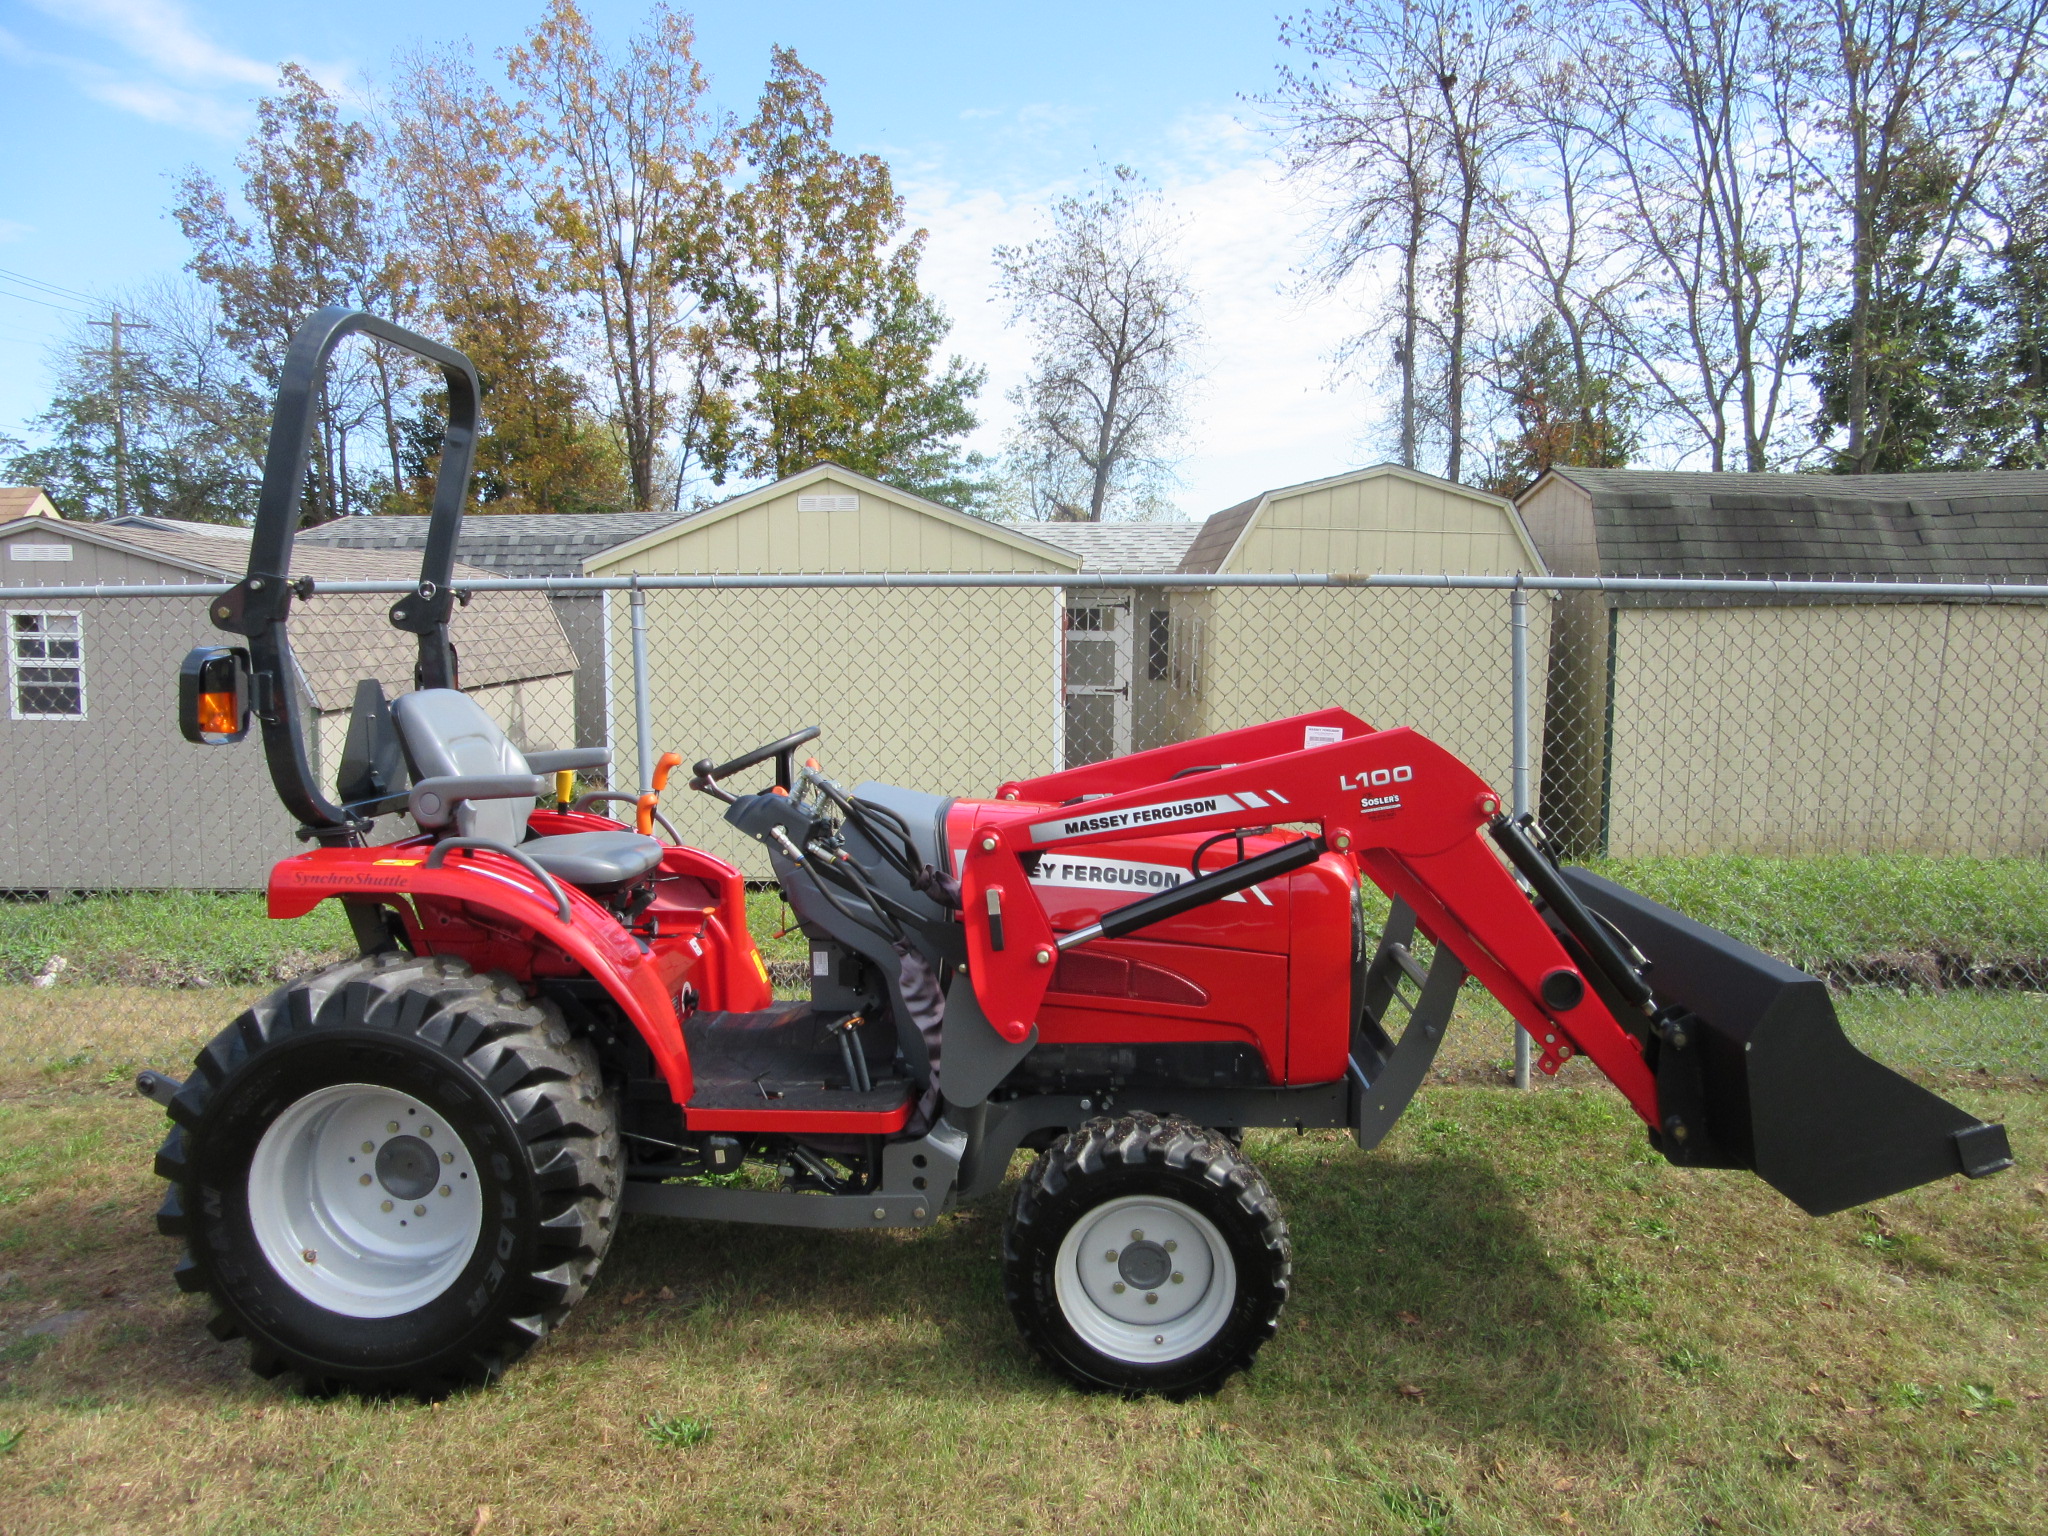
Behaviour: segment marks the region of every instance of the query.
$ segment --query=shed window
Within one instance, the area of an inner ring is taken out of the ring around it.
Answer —
[[[1171,653],[1171,630],[1169,612],[1162,610],[1153,610],[1148,613],[1146,676],[1149,681],[1163,681],[1169,676]]]
[[[81,616],[76,612],[9,612],[7,616],[12,715],[16,719],[55,719],[84,718],[85,708]]]

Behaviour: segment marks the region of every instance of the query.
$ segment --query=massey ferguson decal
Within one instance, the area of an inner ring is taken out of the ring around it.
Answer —
[[[1030,829],[1032,842],[1041,843],[1111,831],[1148,828],[1159,824],[1265,806],[1269,801],[1248,792],[1242,796],[1222,794],[1158,803],[1093,814],[1083,811],[1065,819],[1035,824]]]
[[[1172,889],[1193,878],[1186,868],[1128,860],[1046,855],[1030,877],[1032,885],[1122,892],[1135,897]],[[1261,904],[1272,905],[1265,893],[1254,886],[1253,895]],[[1246,899],[1242,893],[1234,893],[1221,899],[1241,903]]]

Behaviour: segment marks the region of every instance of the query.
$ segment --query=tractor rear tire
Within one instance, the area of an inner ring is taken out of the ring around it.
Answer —
[[[1025,1339],[1050,1366],[1084,1389],[1181,1399],[1215,1393],[1273,1337],[1291,1284],[1291,1243],[1277,1202],[1262,1175],[1222,1133],[1178,1119],[1135,1113],[1090,1120],[1042,1153],[1022,1181],[1004,1238],[1004,1291]]]
[[[155,1165],[171,1185],[157,1217],[159,1230],[187,1243],[174,1277],[184,1291],[208,1293],[217,1309],[209,1327],[217,1338],[248,1337],[251,1368],[266,1378],[293,1371],[314,1391],[343,1388],[434,1397],[492,1380],[561,1321],[595,1278],[615,1228],[623,1169],[616,1113],[591,1044],[571,1034],[552,1004],[530,1000],[509,976],[476,974],[459,961],[398,953],[361,957],[293,981],[255,1004],[208,1045],[168,1109],[174,1124]]]

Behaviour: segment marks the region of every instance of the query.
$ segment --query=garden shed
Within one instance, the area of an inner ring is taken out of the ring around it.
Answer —
[[[1542,774],[1542,816],[1579,853],[1828,852],[2039,853],[2048,847],[2048,811],[2033,788],[2048,776],[2048,606],[2038,603],[1590,593],[1559,598]],[[1902,581],[2048,579],[2048,472],[1933,473],[1859,476],[1568,470],[1552,470],[1519,499],[1527,527],[1558,574],[1628,576],[1734,576]]]
[[[463,522],[457,549],[458,561],[488,576],[510,578],[581,577],[587,559],[678,522],[690,514],[677,511],[580,514],[497,514],[473,511]],[[558,592],[547,596],[577,658],[575,746],[606,745],[607,690],[605,681],[604,594],[588,592]],[[340,518],[299,535],[300,543],[325,548],[410,552],[415,569],[426,544],[428,517],[371,515]]]
[[[298,850],[291,822],[272,790],[259,742],[207,749],[184,742],[176,723],[177,667],[188,648],[222,641],[199,597],[118,596],[5,600],[10,708],[0,726],[0,775],[34,792],[11,796],[0,810],[0,890],[261,887],[271,862]],[[0,584],[13,588],[226,583],[246,569],[247,530],[214,525],[112,526],[35,518],[0,524]],[[566,746],[573,730],[576,658],[543,595],[479,594],[452,621],[463,683],[522,746]],[[385,620],[389,597],[315,594],[294,609],[292,641],[313,722],[310,745],[320,777],[330,785],[337,770],[357,679],[374,676],[392,694],[412,687],[414,645]],[[320,579],[413,579],[418,561],[408,555],[298,547],[292,574]]]
[[[1342,706],[1381,726],[1414,726],[1439,741],[1506,793],[1511,773],[1509,602],[1501,592],[1340,585],[1305,589],[1219,588],[1174,593],[1161,649],[1153,653],[1172,690],[1171,730],[1182,736],[1232,729],[1315,707]],[[1544,564],[1511,502],[1399,466],[1385,464],[1258,494],[1208,519],[1178,565],[1184,573],[1291,573],[1362,577],[1378,573],[1541,574]],[[1542,677],[1547,645],[1546,604],[1530,604],[1530,655],[1533,674]],[[1532,701],[1532,730],[1541,731],[1541,697]]]
[[[871,778],[937,792],[989,792],[1007,778],[1043,773],[1058,767],[1063,746],[1062,605],[1056,588],[656,590],[645,606],[655,751],[720,760],[813,723],[825,729],[819,753],[829,771],[849,784]],[[1074,572],[1082,558],[1044,540],[960,512],[826,463],[740,496],[585,560],[589,575]],[[626,593],[607,593],[613,690],[612,739],[617,782],[638,782],[631,676],[631,606]],[[710,800],[672,791],[663,806],[686,840],[760,867],[759,849],[725,828]]]

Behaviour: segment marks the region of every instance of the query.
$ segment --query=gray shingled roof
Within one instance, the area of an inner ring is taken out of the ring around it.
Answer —
[[[457,555],[463,563],[497,575],[516,578],[581,576],[586,558],[694,515],[690,513],[660,513],[472,515],[464,519]],[[423,516],[363,516],[336,520],[298,535],[297,544],[349,549],[423,551],[429,519]]]
[[[1191,573],[1211,573],[1219,571],[1247,525],[1268,493],[1262,492],[1245,501],[1209,517],[1201,526],[1198,536],[1192,541],[1179,566],[1180,571]]]
[[[1570,469],[1556,472],[1591,494],[1601,575],[1728,575],[1895,578],[2048,577],[2048,471],[2030,471],[1872,475],[1696,473]]]
[[[1182,558],[1200,530],[1194,523],[1105,523],[1036,521],[996,524],[1004,529],[1041,541],[1081,557],[1083,574],[1129,574],[1168,573],[1179,569]]]
[[[375,676],[392,693],[409,690],[417,647],[413,637],[391,627],[386,613],[393,599],[386,595],[317,593],[294,604],[291,619],[292,649],[316,708],[327,711],[349,708],[358,679]],[[549,599],[540,592],[481,593],[453,613],[450,626],[464,686],[479,687],[560,675],[575,671],[578,661]],[[227,580],[239,579],[246,567],[247,544],[213,535],[131,525],[116,528],[82,525],[140,551],[216,571]],[[294,542],[290,573],[320,580],[411,580],[417,577],[417,560],[405,551],[369,551],[308,547],[302,537]],[[458,563],[455,578],[482,576],[486,573]]]

